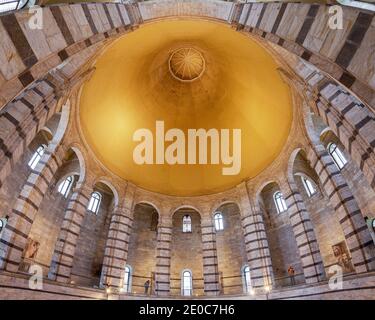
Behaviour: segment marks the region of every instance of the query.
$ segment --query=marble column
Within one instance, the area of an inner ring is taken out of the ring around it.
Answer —
[[[273,282],[273,272],[270,251],[263,218],[263,214],[259,207],[259,206],[252,205],[247,190],[246,184],[243,183],[237,187],[239,193],[241,213],[241,219],[247,256],[248,264],[250,268],[251,284],[254,289],[260,288],[265,289],[271,289]]]
[[[87,207],[91,194],[93,191],[92,187],[87,180],[78,183],[70,199],[65,211],[65,215],[55,247],[50,268],[49,278],[60,282],[67,283],[70,281],[76,247],[84,217],[87,211]]]
[[[114,287],[119,289],[123,287],[124,275],[128,255],[129,239],[131,234],[133,222],[133,213],[130,207],[116,207],[113,212],[110,224],[107,238],[100,282],[101,286]]]
[[[157,254],[156,259],[155,282],[155,294],[159,296],[168,296],[170,293],[170,275],[171,253],[172,227],[172,218],[160,218],[157,230]]]
[[[216,241],[216,234],[215,229],[213,224],[213,220],[211,216],[202,217],[201,223],[202,237],[203,268],[204,288],[205,295],[211,296],[220,295],[220,276],[218,268],[218,263]]]
[[[325,279],[325,273],[320,251],[311,219],[303,201],[301,194],[299,192],[297,187],[294,182],[284,181],[281,185],[281,189],[287,205],[290,221],[296,241],[302,265],[304,276],[306,283],[312,283],[321,281]]]

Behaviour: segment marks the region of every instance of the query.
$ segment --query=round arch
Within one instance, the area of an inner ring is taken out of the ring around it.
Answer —
[[[95,179],[93,183],[93,187],[94,186],[98,183],[102,183],[105,185],[112,191],[114,199],[114,205],[117,206],[119,205],[119,194],[116,187],[109,181],[108,180],[107,178],[103,177],[98,177],[100,178]]]
[[[159,218],[161,218],[161,214],[159,209],[158,206],[156,206],[153,202],[146,200],[141,200],[137,201],[134,205],[134,209],[137,205],[145,204],[151,206],[157,213]]]
[[[220,207],[224,206],[222,205],[232,204],[236,205],[239,211],[241,216],[241,208],[239,204],[236,200],[224,200],[226,201],[222,201],[217,204],[214,205],[212,210],[211,211],[211,217],[213,218],[215,214],[219,211]]]
[[[177,212],[182,209],[191,209],[195,211],[199,214],[199,215],[202,220],[202,214],[200,210],[195,207],[191,205],[189,205],[183,204],[185,205],[181,205],[175,208],[171,209],[170,213],[170,217],[172,218],[176,212]]]

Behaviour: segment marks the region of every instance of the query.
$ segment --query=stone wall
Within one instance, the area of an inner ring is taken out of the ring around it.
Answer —
[[[72,272],[72,280],[79,285],[89,286],[87,287],[99,286],[100,274],[104,255],[105,241],[107,237],[110,219],[113,208],[113,196],[101,191],[102,198],[98,213],[96,214],[90,211],[86,210],[77,244]]]
[[[337,262],[337,259],[333,256],[332,246],[342,241],[345,241],[344,235],[338,220],[338,217],[327,196],[324,190],[321,186],[318,178],[315,173],[304,158],[300,155],[295,158],[293,173],[295,173],[294,177],[296,183],[312,222],[318,243],[323,262],[326,267],[331,265]],[[301,179],[301,175],[295,174],[298,173],[303,173],[307,177],[312,180],[316,187],[316,193],[310,197],[308,195]]]
[[[40,247],[33,261],[42,266],[44,275],[47,276],[51,262],[56,243],[64,217],[66,207],[69,199],[58,193],[56,188],[51,188],[45,196],[32,226],[29,236],[32,240],[38,241],[40,243]]]
[[[173,214],[172,242],[171,243],[171,289],[170,291],[172,295],[181,295],[181,274],[184,269],[188,269],[192,272],[193,280],[193,295],[203,295],[203,268],[202,245],[201,219],[199,214],[193,210],[188,210],[182,209]],[[192,223],[192,232],[188,232],[184,233],[182,227],[183,215],[190,215]]]
[[[139,293],[144,292],[144,284],[146,280],[152,280],[152,274],[155,270],[156,260],[156,246],[157,232],[155,226],[155,210],[152,206],[146,205],[137,205],[134,210],[134,217],[133,226],[129,242],[129,246],[127,264],[131,267],[132,273],[132,292],[137,292]]]
[[[325,135],[324,133],[321,138],[326,147],[330,142],[336,143],[340,149],[343,153],[348,162],[345,166],[341,171],[347,182],[349,187],[353,193],[356,199],[362,210],[363,214],[369,217],[375,217],[375,192],[368,181],[365,177],[363,173],[354,161],[352,161],[351,157],[343,145],[338,138],[334,135],[332,131],[328,131]]]
[[[0,16],[1,51],[0,60],[1,125],[0,136],[1,153],[0,166],[2,216],[11,210],[29,174],[27,163],[35,148],[25,148],[47,121],[56,115],[59,98],[71,89],[72,81],[79,69],[113,39],[129,30],[132,14],[128,14],[127,7],[121,4],[75,4],[43,8],[44,22],[51,27],[34,33],[28,29],[24,11]],[[319,26],[317,20],[325,21],[327,7],[307,4],[255,3],[237,6],[238,14],[232,14],[233,4],[217,1],[166,1],[143,2],[140,7],[144,20],[173,16],[193,15],[225,21],[233,17],[239,17],[232,22],[243,32],[272,43],[319,67],[367,102],[371,109],[374,104],[373,68],[369,64],[371,39],[374,33],[373,16],[359,10],[345,8],[345,30],[331,32],[325,25]],[[105,195],[98,216],[85,212],[77,244],[71,281],[87,286],[97,286],[109,221],[113,207],[111,200]],[[263,189],[261,200],[275,278],[285,277],[288,266],[293,264],[297,274],[302,272],[298,250],[287,212],[277,214],[272,195],[279,188],[273,184]],[[192,269],[194,281],[194,294],[203,295],[202,248],[201,222],[199,215],[190,211],[193,221],[193,233],[182,233],[182,211],[174,214],[171,250],[171,295],[179,295],[182,269]],[[133,271],[133,292],[143,290],[144,280],[150,278],[156,263],[156,235],[152,215],[149,211],[136,209],[130,241],[128,262]],[[359,136],[365,139],[360,142],[368,147],[373,145],[373,115],[364,104],[353,102],[352,95],[340,91],[333,92],[336,107],[328,104],[326,115],[328,124],[339,132],[344,128],[352,127],[348,135],[339,135],[349,141],[349,149]],[[47,270],[62,221],[67,200],[58,195],[52,183],[33,221],[29,236],[41,243],[41,250],[34,259]],[[329,203],[326,192],[322,191],[308,199],[300,182],[296,177],[298,186],[313,223],[325,265],[333,263],[331,245],[344,238],[337,214]],[[245,256],[237,216],[232,209],[223,209],[229,227],[216,236],[220,271],[224,279],[237,271],[243,265]],[[360,168],[349,161],[342,173],[362,213],[374,216],[375,195],[371,185],[375,180],[368,182],[361,170],[367,173],[371,170],[362,163],[371,163],[372,148],[360,155]],[[174,199],[153,195],[162,198],[161,203],[203,203],[208,207],[218,200],[227,197],[222,195],[206,196],[188,199]],[[109,175],[83,151],[91,175]],[[271,170],[253,180],[261,184],[273,176]],[[81,143],[74,139],[79,135],[69,130],[69,136],[63,143]],[[55,174],[54,182],[71,169],[65,167]],[[282,168],[289,154],[277,159]],[[327,118],[338,110],[343,111],[335,118]],[[32,204],[35,196],[23,200]],[[133,21],[133,28],[143,21]],[[313,73],[306,76],[312,79],[317,75]],[[28,209],[31,204],[25,204],[25,213]],[[344,127],[337,119],[344,119]],[[334,89],[327,85],[329,94]],[[349,114],[353,119],[341,117]],[[305,173],[313,175],[309,169]],[[229,197],[237,198],[229,192]]]
[[[217,209],[223,214],[224,230],[216,231],[216,242],[218,261],[218,267],[221,278],[221,285],[224,294],[236,294],[243,292],[243,284],[242,273],[241,273],[243,266],[247,264],[246,254],[243,231],[241,223],[241,218],[238,206],[235,204],[226,204]]]
[[[273,196],[276,191],[280,191],[279,186],[275,183],[271,183],[264,188],[261,193],[261,204],[263,207],[265,226],[270,250],[275,282],[276,285],[285,283],[285,279],[288,275],[287,271],[290,265],[294,267],[296,275],[304,273],[303,272],[297,245],[289,218],[288,211],[278,213],[273,199]]]

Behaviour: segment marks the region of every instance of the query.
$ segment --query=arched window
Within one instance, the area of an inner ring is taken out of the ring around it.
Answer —
[[[126,267],[125,265],[124,281],[123,286],[124,290],[126,293],[130,293],[131,291],[131,284],[132,276],[131,267],[127,265]]]
[[[216,212],[218,213],[215,213],[214,218],[214,223],[216,231],[219,231],[224,229],[223,216],[220,212]]]
[[[284,198],[281,192],[279,191],[277,191],[274,195],[274,200],[278,213],[281,213],[287,210],[287,206]]]
[[[328,151],[329,153],[332,157],[335,163],[340,170],[344,167],[347,162],[347,161],[343,154],[336,144],[334,143],[330,143],[328,146]]]
[[[91,196],[87,209],[92,212],[97,214],[99,209],[100,204],[102,196],[100,193],[95,191],[95,192],[92,193]]]
[[[192,232],[191,219],[192,218],[188,215],[185,215],[183,218],[183,232],[185,232],[183,233]]]
[[[58,188],[58,192],[61,193],[65,198],[68,195],[73,183],[74,179],[74,177],[72,176],[68,176],[65,180],[61,182]]]
[[[35,152],[28,163],[28,166],[32,169],[34,169],[42,157],[42,154],[43,156],[45,150],[45,146],[44,145],[40,145]]]
[[[181,294],[184,296],[191,296],[192,294],[192,272],[189,270],[184,270],[182,273],[182,277],[181,282],[182,280],[181,289]]]
[[[365,1],[347,0],[336,0],[341,4],[347,6],[364,9],[364,10],[375,11],[375,4],[367,3],[372,1],[370,0]]]
[[[251,278],[250,271],[250,267],[247,265],[246,265],[242,268],[243,286],[244,293],[251,293],[252,291]]]
[[[21,9],[24,7],[25,7],[29,0],[3,0],[1,1],[0,2],[0,13],[7,12],[15,10]]]
[[[303,184],[308,195],[310,197],[316,193],[316,188],[311,180],[303,176],[301,176],[301,181],[302,179]]]
[[[2,233],[4,230],[7,223],[7,218],[0,218],[0,239],[2,234]]]

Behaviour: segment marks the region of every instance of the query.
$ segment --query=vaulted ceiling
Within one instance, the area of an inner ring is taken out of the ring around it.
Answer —
[[[96,63],[96,72],[84,86],[80,102],[80,121],[85,140],[101,163],[114,173],[151,191],[175,195],[196,195],[217,192],[232,187],[246,178],[254,177],[271,164],[280,152],[288,136],[292,119],[292,106],[290,89],[280,76],[275,61],[259,44],[221,23],[193,20],[155,22],[143,25],[137,30],[126,35],[109,47]],[[136,129],[146,128],[155,132],[155,120],[164,120],[166,129],[179,128],[183,130],[203,128],[208,129],[238,128],[242,130],[242,169],[238,175],[222,175],[222,165],[137,165],[133,160],[133,151],[138,143],[131,140]],[[192,81],[182,81],[178,78],[190,77]]]

